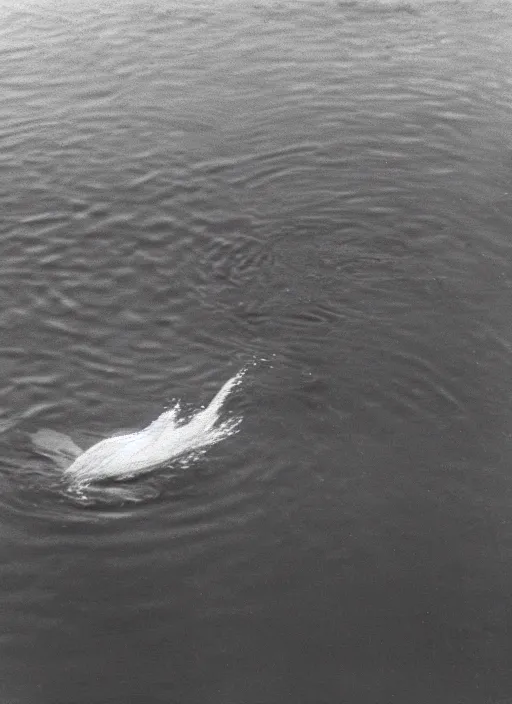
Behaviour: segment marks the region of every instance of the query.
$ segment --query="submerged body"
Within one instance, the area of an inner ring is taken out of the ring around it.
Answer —
[[[81,450],[70,441],[62,451],[76,458],[64,471],[66,477],[76,484],[85,484],[106,480],[123,480],[148,471],[181,455],[198,450],[221,440],[231,433],[236,427],[239,421],[235,419],[216,425],[222,405],[231,391],[240,381],[243,375],[243,370],[224,384],[208,406],[183,423],[177,420],[179,405],[161,415],[147,427],[137,432],[113,437],[100,441],[85,452],[76,457],[76,452]]]

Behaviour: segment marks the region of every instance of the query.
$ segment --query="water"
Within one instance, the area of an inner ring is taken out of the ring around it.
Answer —
[[[80,4],[4,2],[0,27],[1,300],[0,699],[11,704],[371,704],[378,703],[503,704],[511,700],[512,446],[511,230],[512,8],[500,0],[321,0],[317,2],[84,2]],[[142,428],[180,398],[185,412],[194,412],[246,364],[245,380],[223,407],[221,421],[243,417],[239,432],[199,454],[116,488],[80,496],[66,490],[58,464],[35,453],[30,437],[44,427],[66,435],[84,449],[124,429]]]

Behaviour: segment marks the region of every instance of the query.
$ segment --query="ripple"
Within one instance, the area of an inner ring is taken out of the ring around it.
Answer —
[[[204,244],[201,249],[202,259],[200,286],[211,288],[212,279],[237,287],[243,287],[255,282],[272,263],[271,254],[268,247],[255,237],[240,233],[213,234],[204,238]]]
[[[348,9],[352,9],[364,14],[391,15],[397,14],[416,15],[420,14],[420,10],[411,3],[401,2],[373,2],[370,0],[339,0],[338,7],[343,10]]]
[[[506,597],[498,547],[508,544],[511,367],[510,298],[512,275],[509,233],[510,8],[497,0],[385,0],[204,4],[169,9],[139,2],[94,3],[76,8],[7,9],[2,27],[0,121],[2,204],[1,272],[0,505],[6,604],[2,641],[17,671],[26,667],[48,701],[58,700],[64,672],[67,699],[97,701],[100,681],[102,699],[126,700],[161,683],[166,699],[203,701],[205,691],[242,702],[256,680],[260,699],[280,699],[261,676],[298,632],[324,648],[327,621],[331,652],[353,652],[354,638],[337,627],[350,611],[361,661],[374,662],[375,616],[390,615],[380,629],[394,653],[414,639],[435,675],[446,671],[446,654],[468,653],[463,628],[474,614],[489,612],[477,594],[491,595],[497,616],[486,616],[469,653],[482,681],[491,678],[485,666],[508,640],[499,606]],[[71,491],[51,462],[34,455],[27,436],[44,426],[68,433],[84,448],[117,429],[144,423],[181,396],[191,412],[207,400],[227,368],[233,372],[252,358],[270,361],[254,367],[227,412],[245,416],[239,435],[136,482]],[[271,656],[250,636],[255,614],[280,640]],[[339,684],[339,672],[327,657],[314,691],[326,700],[325,682]],[[190,692],[197,663],[213,662],[208,689]],[[172,645],[179,640],[187,675],[171,682]],[[282,683],[305,663],[299,645],[286,662]],[[382,584],[398,584],[405,597],[389,610]],[[244,676],[233,680],[225,665],[233,654]],[[98,632],[123,645],[98,651]],[[444,627],[441,636],[431,624],[436,605]],[[136,652],[138,681],[125,679]],[[361,593],[376,610],[363,615]],[[428,599],[430,617],[415,627]],[[180,623],[193,655],[181,647]],[[407,633],[398,626],[405,602]],[[445,607],[469,603],[467,614]],[[393,673],[409,666],[395,659]]]

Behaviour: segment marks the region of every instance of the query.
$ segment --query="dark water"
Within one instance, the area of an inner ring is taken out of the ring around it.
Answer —
[[[1,382],[0,549],[0,699],[7,704],[372,704],[502,704],[512,701],[512,331],[512,7],[498,0],[171,2],[4,3],[0,23],[0,356]],[[81,502],[67,493],[58,468],[34,453],[29,436],[43,426],[66,433],[84,447],[125,427],[142,427],[178,397],[191,409],[203,404],[246,363],[250,370],[224,410],[244,417],[240,432],[196,458],[152,474],[110,500],[101,494]]]

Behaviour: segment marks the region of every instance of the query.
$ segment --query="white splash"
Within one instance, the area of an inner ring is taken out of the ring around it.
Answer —
[[[233,433],[242,419],[231,419],[217,425],[221,408],[228,395],[241,380],[246,369],[244,369],[225,383],[212,400],[208,406],[185,421],[178,420],[179,403],[173,408],[163,413],[147,427],[137,432],[113,437],[100,441],[75,459],[64,472],[65,476],[74,483],[84,485],[108,479],[120,480],[132,477],[155,468],[174,458],[199,450],[218,442]]]

